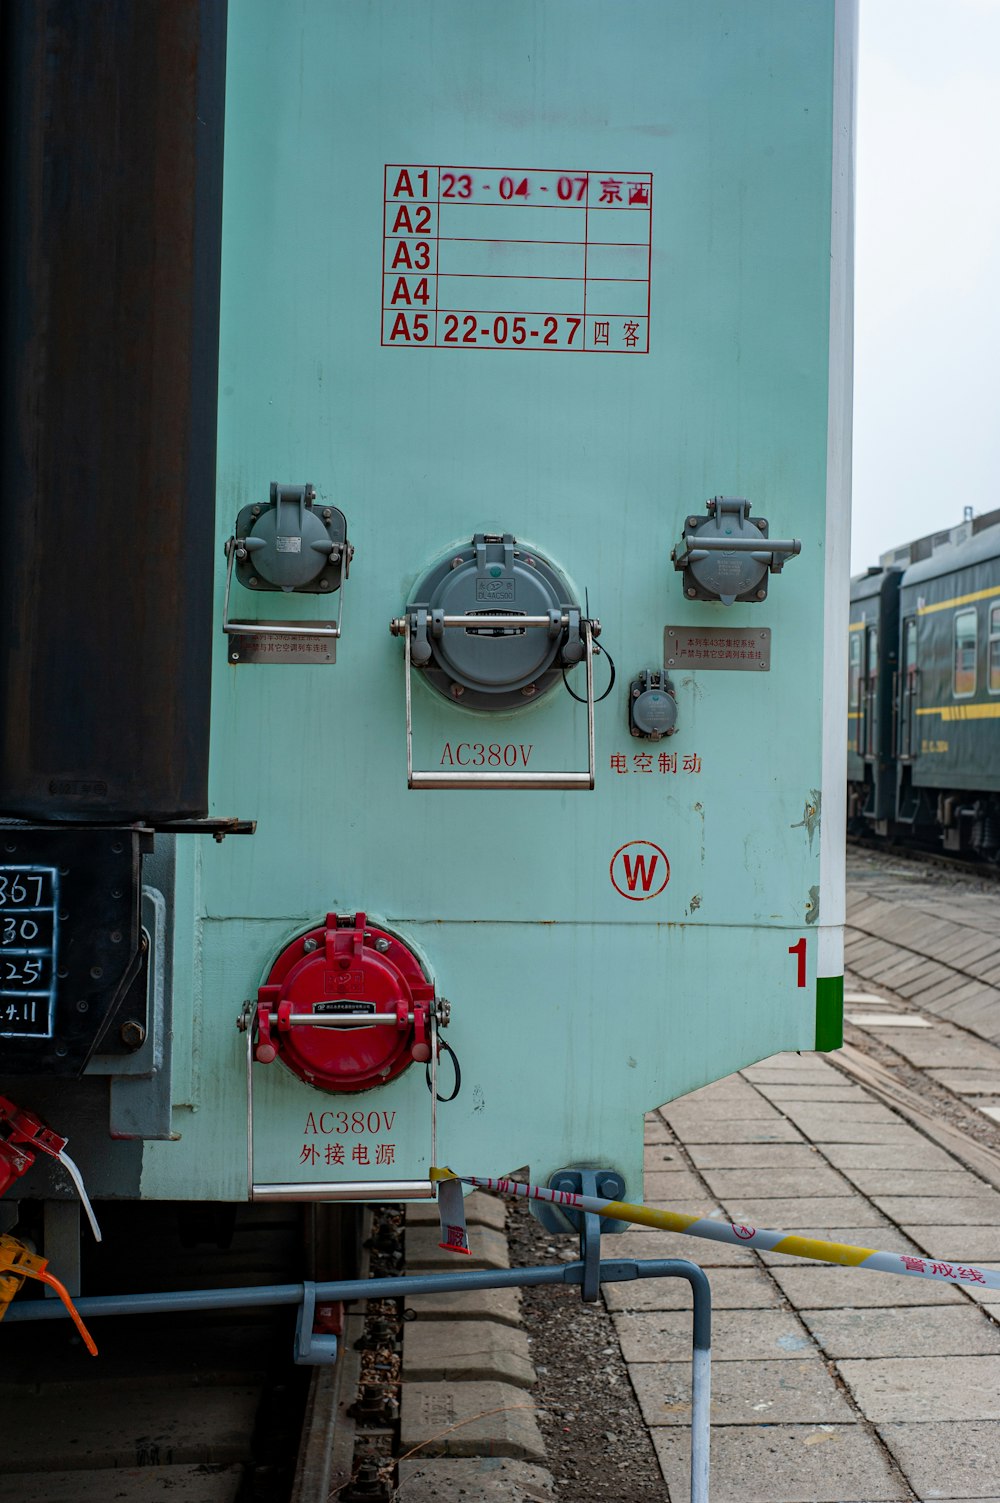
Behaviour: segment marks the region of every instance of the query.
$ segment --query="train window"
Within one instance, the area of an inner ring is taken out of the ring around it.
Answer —
[[[991,606],[989,618],[988,657],[988,692],[995,694],[1000,693],[1000,605]]]
[[[860,704],[861,663],[861,637],[859,632],[855,631],[850,635],[849,669],[849,711],[858,711]]]
[[[977,613],[975,609],[958,611],[953,619],[954,644],[953,657],[953,697],[971,697],[976,692]]]
[[[867,635],[867,673],[870,683],[873,684],[877,677],[878,667],[878,627],[873,625],[868,628]]]

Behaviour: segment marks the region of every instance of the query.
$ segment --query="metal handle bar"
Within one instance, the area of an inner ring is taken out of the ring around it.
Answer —
[[[408,617],[392,621],[391,631],[404,637],[407,777],[408,789],[457,789],[492,790],[528,789],[543,790],[593,790],[595,785],[595,743],[593,653],[594,636],[591,620],[583,618],[580,623],[585,649],[588,762],[587,771],[557,771],[484,773],[414,770],[413,761],[411,636]],[[521,625],[550,626],[550,617],[485,617],[468,615],[443,618],[444,625],[477,626],[496,624],[508,627]]]
[[[289,1026],[338,1027],[354,1027],[362,1024],[369,1025],[398,1026],[400,1018],[394,1013],[342,1013],[340,1014],[290,1014],[285,1021]],[[277,1026],[279,1022],[278,1013],[271,1013],[268,1018],[271,1024]],[[407,1013],[407,1023],[414,1023],[413,1013]]]
[[[506,772],[502,774],[480,774],[464,772],[417,771],[410,772],[408,783],[410,788],[454,789],[472,788],[513,789],[536,789],[589,790],[594,788],[593,771],[525,772]]]
[[[341,623],[343,607],[343,582],[338,592],[338,611],[336,621],[329,625],[322,625],[306,623],[300,626],[289,623],[270,623],[263,621],[232,620],[229,614],[231,585],[235,556],[235,546],[229,546],[223,609],[223,630],[225,634],[251,637],[270,636],[321,638],[338,638],[341,634]]]
[[[693,547],[689,547],[689,557],[697,559],[701,550],[706,552],[719,551],[753,552],[760,551],[770,554],[775,551],[797,556],[801,550],[801,539],[773,540],[763,537],[756,539],[731,538],[710,536],[703,538],[695,534],[690,534]]]
[[[553,613],[552,615],[490,614],[471,613],[452,615],[430,615],[429,620],[432,625],[447,628],[458,628],[483,627],[488,629],[511,628],[566,628],[569,624],[569,615]],[[394,618],[390,626],[391,633],[398,636],[408,633],[408,617]]]

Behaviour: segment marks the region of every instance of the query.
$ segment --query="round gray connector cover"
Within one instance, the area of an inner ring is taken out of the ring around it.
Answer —
[[[633,724],[642,735],[657,738],[664,736],[674,730],[677,720],[677,706],[675,697],[661,689],[649,689],[639,695],[632,703],[631,710]]]

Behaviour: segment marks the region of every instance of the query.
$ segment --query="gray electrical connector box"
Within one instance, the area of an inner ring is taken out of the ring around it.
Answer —
[[[676,729],[678,709],[673,685],[669,677],[658,670],[645,670],[629,685],[628,708],[630,733],[634,737],[657,741],[664,737],[673,735]]]
[[[316,505],[315,486],[271,484],[269,503],[245,506],[237,517],[234,540],[236,576],[241,584],[252,590],[306,593],[332,593],[340,588],[342,573],[352,551],[347,541],[347,521],[342,511],[327,504]]]
[[[800,540],[773,541],[768,538],[768,520],[762,517],[750,518],[751,504],[745,499],[720,496],[707,501],[707,516],[688,516],[681,542],[670,554],[676,570],[682,572],[684,593],[687,599],[718,602],[728,606],[735,602],[754,603],[767,599],[767,573],[779,573],[786,561],[801,552]]]
[[[479,534],[473,536],[471,545],[442,557],[419,581],[405,610],[410,629],[412,662],[438,692],[473,708],[499,710],[516,708],[553,688],[563,669],[579,663],[584,657],[580,604],[573,600],[569,584],[552,563],[531,549],[518,547],[513,534]]]

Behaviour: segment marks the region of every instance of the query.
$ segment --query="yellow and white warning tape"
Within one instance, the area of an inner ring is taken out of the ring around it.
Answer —
[[[560,1207],[731,1245],[754,1248],[847,1266],[1000,1290],[1000,1271],[979,1268],[965,1261],[939,1259],[888,1252],[721,1221],[543,1187],[507,1179],[456,1175],[449,1168],[431,1169],[430,1178],[437,1183],[442,1232],[441,1246],[460,1253],[470,1253],[461,1188],[463,1183],[498,1194],[548,1202]]]

